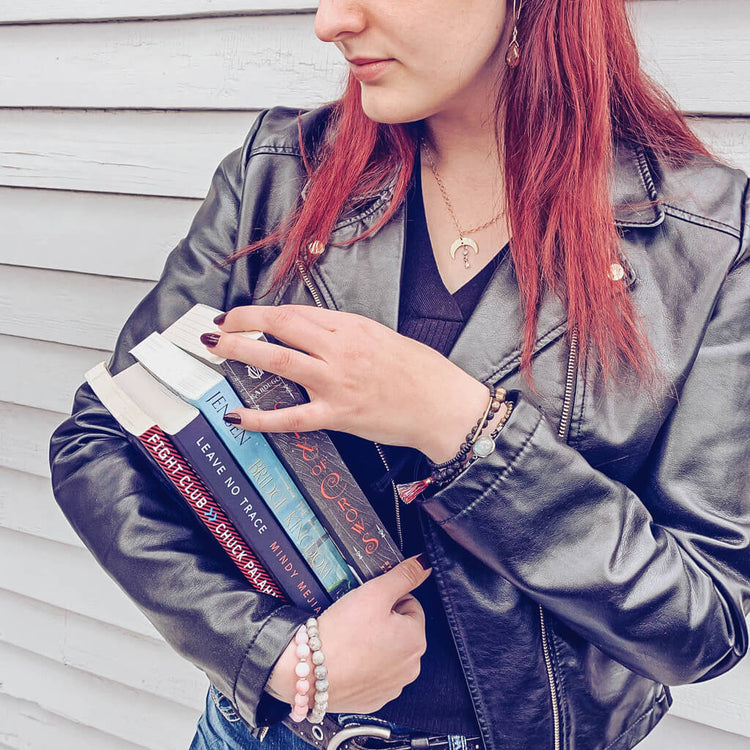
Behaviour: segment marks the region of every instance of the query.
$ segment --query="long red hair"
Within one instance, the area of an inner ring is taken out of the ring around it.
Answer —
[[[518,67],[507,72],[498,88],[497,121],[506,184],[508,215],[513,234],[511,253],[520,291],[524,320],[521,367],[528,372],[537,331],[537,313],[545,294],[558,293],[566,304],[570,331],[577,329],[582,346],[596,352],[605,374],[612,374],[624,364],[643,376],[652,371],[651,352],[624,284],[613,284],[609,277],[610,265],[618,260],[619,241],[610,194],[614,140],[621,139],[646,149],[656,158],[675,165],[708,153],[671,100],[640,68],[637,47],[628,21],[624,0],[526,0],[517,28],[522,57]],[[362,111],[359,83],[351,77],[343,96],[334,104],[325,139],[311,163],[302,150],[309,179],[306,198],[278,231],[240,251],[239,256],[270,245],[283,246],[275,282],[282,283],[299,260],[309,267],[317,257],[307,249],[314,240],[326,241],[347,203],[393,186],[389,207],[368,235],[385,225],[403,201],[412,172],[419,135],[416,126],[373,123]]]

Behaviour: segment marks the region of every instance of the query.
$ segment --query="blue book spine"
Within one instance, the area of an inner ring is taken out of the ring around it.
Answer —
[[[332,599],[315,578],[306,562],[284,532],[276,518],[269,513],[263,501],[202,414],[198,414],[187,426],[171,435],[175,445],[210,491],[238,532],[255,552],[295,605],[317,614],[332,603]]]
[[[203,414],[232,454],[318,579],[334,600],[356,587],[359,583],[342,556],[264,437],[259,433],[247,431],[224,421],[223,416],[229,412],[244,407],[226,379],[222,379],[218,384],[207,391],[199,398],[191,401]]]

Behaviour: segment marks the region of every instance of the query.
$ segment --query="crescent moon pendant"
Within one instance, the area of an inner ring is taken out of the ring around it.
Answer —
[[[477,243],[472,239],[468,237],[459,237],[451,246],[450,250],[451,258],[454,259],[457,251],[462,248],[469,248],[473,250],[475,254],[479,254],[479,249]]]

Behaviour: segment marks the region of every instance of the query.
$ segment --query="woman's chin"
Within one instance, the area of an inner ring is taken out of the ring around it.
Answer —
[[[418,101],[403,94],[394,95],[393,93],[382,90],[376,91],[362,85],[362,108],[367,117],[376,122],[384,124],[398,124],[418,121],[423,119],[431,113],[426,106],[420,106]]]

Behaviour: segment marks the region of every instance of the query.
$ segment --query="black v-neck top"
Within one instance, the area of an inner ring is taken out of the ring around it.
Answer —
[[[436,264],[426,222],[420,179],[420,167],[418,162],[407,198],[406,241],[401,284],[398,332],[433,348],[445,356],[449,354],[507,248],[502,250],[475,276],[452,295],[445,287]],[[427,650],[421,661],[421,672],[416,681],[405,687],[400,696],[377,712],[376,716],[409,728],[437,734],[461,734],[474,737],[479,734],[469,693],[435,582],[432,575],[414,594],[423,606],[426,617]],[[389,475],[372,443],[351,435],[332,432],[331,436],[342,456],[396,542],[399,536],[391,478],[400,483],[422,478],[429,474],[425,457],[413,448],[382,446],[391,470]],[[404,556],[408,557],[424,551],[419,506],[400,503],[399,507]],[[383,658],[388,659],[388,644],[383,644]]]

